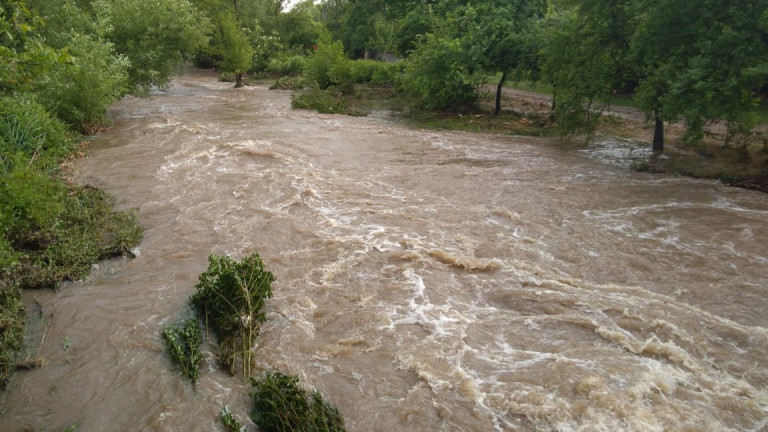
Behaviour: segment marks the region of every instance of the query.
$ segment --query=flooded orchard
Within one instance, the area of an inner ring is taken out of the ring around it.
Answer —
[[[349,431],[762,431],[768,422],[768,196],[706,181],[642,174],[600,163],[574,151],[559,150],[538,139],[418,130],[381,117],[353,118],[290,110],[290,93],[258,87],[235,90],[209,72],[195,71],[177,79],[171,89],[146,99],[125,99],[111,109],[115,128],[93,139],[89,157],[78,162],[77,179],[115,194],[122,208],[137,207],[146,233],[136,258],[101,263],[86,281],[64,284],[58,292],[36,291],[25,294],[45,336],[39,354],[48,359],[44,368],[16,373],[1,400],[0,430],[61,430],[77,423],[79,431],[124,430],[222,430],[217,415],[225,404],[244,421],[249,409],[248,385],[218,370],[208,346],[202,376],[195,389],[174,370],[160,337],[161,328],[178,319],[211,252],[239,259],[257,251],[277,279],[256,349],[258,367],[298,375],[341,409]]]

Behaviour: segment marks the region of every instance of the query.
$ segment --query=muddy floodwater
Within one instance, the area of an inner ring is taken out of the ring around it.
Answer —
[[[217,370],[209,344],[196,390],[173,369],[160,338],[161,329],[179,317],[211,252],[241,258],[257,251],[277,279],[255,352],[259,368],[295,374],[340,408],[350,431],[759,431],[768,429],[768,196],[707,181],[643,174],[605,164],[585,152],[561,150],[540,139],[413,129],[382,116],[355,118],[291,110],[290,93],[259,86],[236,90],[207,71],[192,71],[147,99],[127,98],[109,110],[115,127],[93,139],[88,157],[77,162],[76,179],[114,194],[121,208],[137,208],[146,233],[135,258],[100,263],[86,281],[64,284],[58,292],[37,291],[24,294],[44,338],[38,352],[46,359],[45,367],[16,374],[0,399],[0,431],[59,430],[78,424],[77,431],[222,431],[217,414],[225,405],[244,421],[250,408],[248,385]]]

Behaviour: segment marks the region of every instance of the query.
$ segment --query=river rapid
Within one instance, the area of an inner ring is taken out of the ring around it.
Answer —
[[[147,99],[126,98],[109,110],[115,127],[93,139],[88,157],[77,162],[76,179],[115,194],[121,208],[137,208],[146,233],[135,258],[100,263],[86,281],[64,284],[58,292],[38,291],[24,294],[44,338],[38,353],[48,360],[43,368],[17,373],[0,399],[0,431],[62,430],[76,423],[79,431],[222,431],[217,415],[225,404],[243,421],[249,409],[248,385],[217,370],[208,344],[202,376],[195,390],[173,369],[160,337],[161,328],[178,319],[211,252],[241,258],[257,251],[277,279],[255,352],[259,368],[295,374],[338,406],[350,431],[765,431],[768,427],[768,196],[707,181],[636,173],[553,147],[541,139],[412,129],[382,116],[355,118],[291,110],[290,93],[259,86],[236,90],[207,71],[192,71]]]

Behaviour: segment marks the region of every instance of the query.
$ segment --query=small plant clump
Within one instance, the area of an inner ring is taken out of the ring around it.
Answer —
[[[169,354],[174,363],[178,366],[183,375],[194,383],[199,379],[199,364],[202,358],[200,347],[202,340],[202,333],[200,323],[196,317],[192,317],[167,327],[163,330],[162,335],[166,345]]]
[[[220,417],[221,421],[225,428],[227,432],[240,432],[245,430],[245,428],[234,415],[230,412],[226,406],[220,411]]]
[[[266,299],[272,296],[271,284],[275,279],[272,273],[266,270],[262,261],[258,254],[254,254],[238,262],[228,257],[213,255],[209,256],[209,267],[200,277],[196,285],[197,291],[191,298],[191,303],[209,327],[213,329],[218,339],[219,347],[219,360],[233,375],[239,367],[244,377],[250,376],[253,360],[253,347],[261,324],[267,319],[262,309]]]
[[[337,409],[324,400],[322,396],[316,391],[310,392],[300,387],[298,377],[284,374],[279,372],[267,372],[262,379],[251,378],[253,389],[252,396],[254,407],[251,417],[261,430],[268,432],[294,432],[303,431],[334,432],[345,431],[343,419]]]

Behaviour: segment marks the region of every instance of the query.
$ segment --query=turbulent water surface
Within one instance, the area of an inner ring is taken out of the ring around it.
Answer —
[[[536,139],[416,130],[384,118],[353,118],[290,110],[290,93],[258,87],[234,90],[207,72],[193,71],[148,99],[125,99],[110,110],[116,127],[93,140],[89,157],[78,162],[78,179],[116,194],[122,208],[138,207],[146,232],[137,257],[100,264],[86,281],[66,284],[57,292],[28,292],[27,301],[42,319],[44,368],[17,373],[0,401],[0,430],[61,430],[77,423],[79,431],[130,430],[162,431],[219,430],[218,412],[225,404],[243,420],[249,410],[247,385],[218,371],[209,352],[196,390],[173,370],[158,333],[179,316],[211,252],[241,258],[257,251],[276,277],[266,323],[255,347],[259,368],[296,374],[338,406],[350,431],[759,431],[768,429],[768,196],[706,181],[647,175],[603,164],[576,152],[564,152]]]

